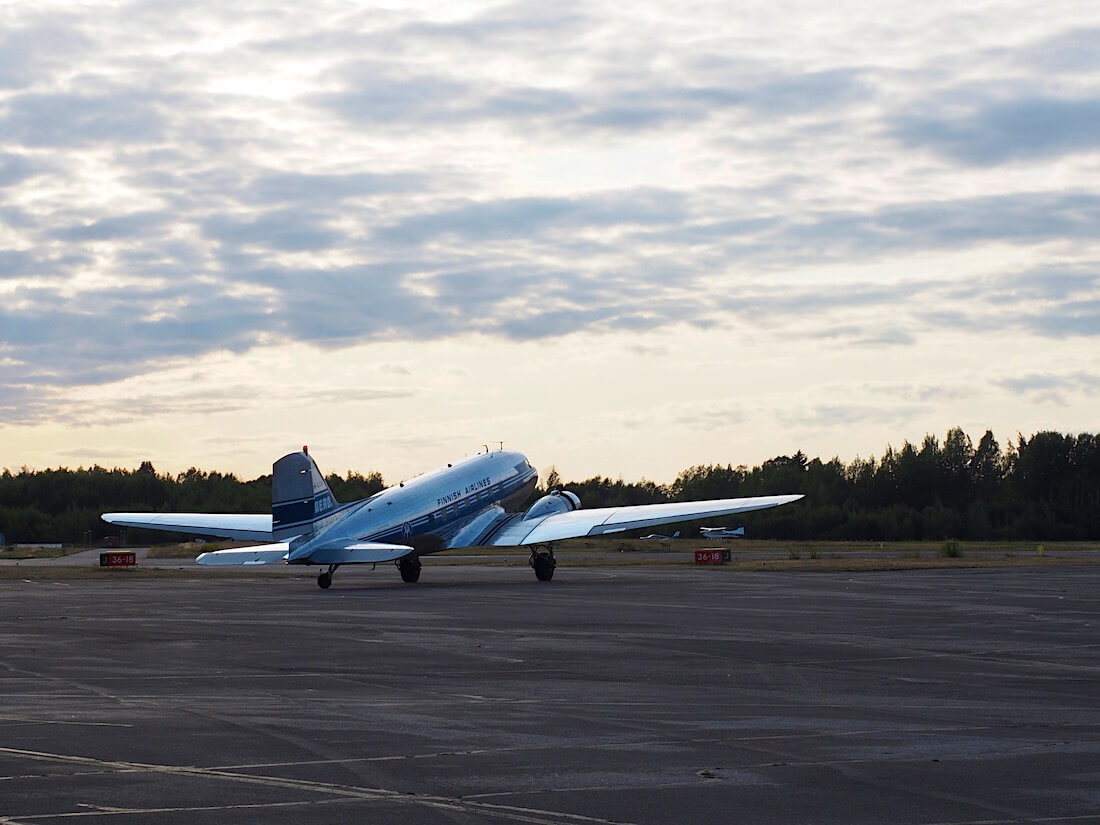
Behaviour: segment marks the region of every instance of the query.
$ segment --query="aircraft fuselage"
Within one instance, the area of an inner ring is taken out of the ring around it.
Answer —
[[[310,563],[309,555],[314,548],[347,540],[412,545],[420,556],[446,549],[449,539],[466,530],[476,530],[480,522],[487,523],[503,511],[518,508],[528,498],[536,485],[538,474],[522,453],[508,451],[496,451],[477,455],[403,482],[362,501],[338,507],[334,514],[346,508],[352,511],[311,536],[302,544],[292,544],[287,563]]]

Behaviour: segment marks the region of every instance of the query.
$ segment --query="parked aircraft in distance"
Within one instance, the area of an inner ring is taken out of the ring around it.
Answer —
[[[681,531],[677,531],[671,535],[671,536],[657,533],[645,535],[640,537],[640,540],[669,540],[679,538]]]
[[[711,539],[734,539],[743,538],[745,534],[745,530],[743,526],[735,529],[729,529],[725,527],[699,527],[702,538]]]
[[[257,546],[202,553],[196,560],[202,565],[287,563],[325,567],[316,580],[321,588],[328,588],[338,567],[345,564],[395,562],[404,582],[417,582],[421,571],[420,557],[445,550],[473,546],[531,546],[530,564],[540,582],[551,580],[556,564],[551,543],[561,539],[605,534],[774,507],[800,499],[800,494],[603,508],[583,510],[578,496],[567,490],[552,490],[519,513],[534,489],[539,475],[522,453],[501,450],[481,453],[393,486],[361,501],[337,503],[306,446],[273,463],[271,514],[137,513],[105,513],[101,518],[115,525],[266,542]]]

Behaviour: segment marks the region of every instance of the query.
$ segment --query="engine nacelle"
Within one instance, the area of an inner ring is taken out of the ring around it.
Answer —
[[[562,490],[555,490],[537,500],[524,514],[523,521],[581,509],[582,505],[578,496],[570,491]]]

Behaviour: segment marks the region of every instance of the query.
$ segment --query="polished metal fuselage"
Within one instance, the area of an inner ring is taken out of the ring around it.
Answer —
[[[496,451],[477,455],[403,482],[348,507],[349,513],[327,528],[291,545],[288,563],[310,563],[309,556],[315,549],[355,541],[412,545],[420,556],[447,549],[450,540],[472,525],[490,521],[522,505],[530,496],[537,482],[538,473],[520,452]]]

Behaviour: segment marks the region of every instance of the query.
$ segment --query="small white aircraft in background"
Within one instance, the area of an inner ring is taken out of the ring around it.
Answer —
[[[361,501],[337,503],[306,446],[277,460],[273,466],[271,514],[135,513],[105,513],[101,518],[115,525],[266,542],[254,547],[206,552],[196,558],[202,565],[279,563],[324,566],[317,580],[320,588],[328,588],[339,565],[395,561],[404,582],[417,582],[421,569],[420,557],[445,550],[473,546],[531,546],[530,563],[539,581],[550,581],[556,565],[551,542],[572,537],[592,536],[774,507],[800,499],[800,494],[604,508],[583,510],[578,496],[567,490],[554,490],[517,513],[536,486],[538,474],[522,453],[499,450],[479,454],[391,487]]]
[[[745,534],[745,530],[743,526],[735,529],[731,529],[724,527],[699,527],[701,537],[707,539],[734,539],[743,538]]]
[[[668,535],[654,533],[639,537],[642,540],[670,540],[679,538],[681,531],[677,531],[670,536]]]

